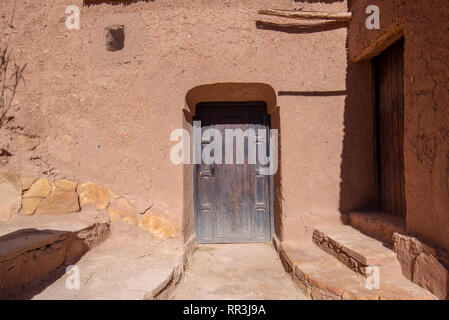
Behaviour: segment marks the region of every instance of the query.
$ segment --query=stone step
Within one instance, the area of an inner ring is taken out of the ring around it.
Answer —
[[[354,228],[371,237],[379,240],[385,243],[389,244],[393,244],[393,234],[396,232],[403,234],[405,233],[405,224],[404,220],[400,217],[389,214],[382,212],[350,212],[348,217],[349,219],[349,224],[354,227]]]
[[[367,266],[388,266],[390,271],[400,272],[400,265],[396,258],[396,254],[385,244],[377,240],[367,236],[350,226],[325,226],[313,231],[313,242],[325,252],[335,257],[353,271],[366,275]]]
[[[313,299],[321,300],[325,299],[340,300],[374,300],[385,299],[392,300],[434,300],[436,297],[420,287],[408,281],[403,277],[394,272],[393,274],[380,274],[380,284],[379,289],[368,289],[366,285],[367,279],[360,274],[353,272],[333,257],[318,248],[312,244],[296,243],[281,243],[275,238],[274,243],[286,271],[290,273],[294,281],[300,289]]]
[[[37,281],[41,281],[62,266],[73,264],[87,251],[104,240],[109,232],[109,218],[107,214],[96,211],[85,211],[66,215],[62,219],[61,215],[37,216],[19,216],[4,222],[0,223],[0,297],[7,298],[17,294]]]
[[[148,235],[148,233],[137,226],[113,221],[108,239],[85,254],[75,265],[79,271],[79,288],[75,290],[67,290],[66,283],[71,274],[65,274],[52,281],[43,284],[37,292],[25,292],[13,299],[54,300],[152,300],[167,299],[176,287],[184,273],[188,259],[195,246],[195,238],[191,236],[185,245],[181,237],[162,241],[158,241]]]

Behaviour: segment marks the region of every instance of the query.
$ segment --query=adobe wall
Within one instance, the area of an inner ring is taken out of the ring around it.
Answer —
[[[406,203],[407,207],[406,226],[408,232],[429,240],[441,247],[449,249],[449,90],[449,35],[447,31],[449,10],[445,1],[433,0],[402,1],[380,0],[357,0],[352,2],[351,10],[353,15],[349,30],[349,52],[351,59],[356,59],[379,38],[400,21],[404,20],[405,56],[404,96],[405,100],[405,135],[404,139],[406,194]],[[365,25],[365,8],[369,5],[377,5],[381,12],[381,30],[366,30]]]
[[[257,29],[255,19],[285,23],[295,22],[279,18],[259,16],[257,10],[263,8],[296,8],[301,6],[313,10],[346,11],[346,1],[328,3],[263,0],[235,1],[198,1],[186,0],[143,2],[126,5],[101,4],[83,7],[81,0],[61,0],[56,4],[49,0],[24,0],[17,3],[11,48],[19,61],[27,64],[25,75],[26,84],[21,85],[12,112],[13,118],[1,134],[12,138],[2,142],[12,154],[3,165],[6,169],[32,176],[45,175],[86,181],[90,180],[109,186],[118,192],[141,196],[182,220],[183,211],[190,211],[192,201],[183,199],[183,194],[191,193],[192,181],[182,180],[187,168],[170,163],[170,149],[174,144],[169,141],[171,130],[187,126],[183,111],[187,92],[197,86],[210,83],[233,82],[266,83],[276,90],[282,136],[282,199],[283,229],[286,237],[305,238],[308,225],[340,222],[340,198],[346,91],[346,28],[341,28],[320,32],[297,32]],[[116,24],[125,24],[125,48],[111,53],[105,49],[104,28]],[[73,4],[81,7],[81,30],[67,30],[65,26],[66,6]],[[7,25],[12,9],[13,0],[0,1],[0,30],[8,30]],[[192,220],[186,219],[187,228],[192,229]],[[349,206],[364,207],[363,201]]]

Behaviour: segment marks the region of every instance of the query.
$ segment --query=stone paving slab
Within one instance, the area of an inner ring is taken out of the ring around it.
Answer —
[[[86,253],[75,265],[79,269],[80,281],[80,290],[70,290],[66,288],[66,282],[72,274],[64,274],[49,284],[45,284],[43,289],[33,294],[30,298],[40,300],[54,299],[59,300],[130,300],[153,299],[172,282],[176,274],[176,268],[181,266],[184,252],[183,240],[179,238],[163,241],[158,241],[151,237],[149,233],[134,226],[121,223],[113,223],[111,227],[111,234],[105,242]]]
[[[326,246],[336,252],[328,252],[332,254],[337,254],[341,251],[361,264],[366,266],[373,265],[380,265],[384,262],[388,262],[394,260],[396,256],[392,250],[388,248],[381,242],[365,235],[350,226],[330,226],[326,227],[320,227],[314,231],[314,242],[321,247]],[[327,252],[328,248],[321,248]]]
[[[31,217],[18,216],[0,224],[0,297],[8,299],[20,294],[32,287],[38,282],[55,274],[64,266],[75,262],[90,249],[105,239],[109,231],[109,217],[103,213],[95,211],[87,211],[69,215],[64,220],[59,216]]]
[[[6,260],[23,253],[69,237],[78,232],[88,229],[97,224],[109,224],[109,218],[105,213],[94,210],[87,210],[85,211],[66,215],[62,218],[59,216],[18,216],[12,219],[0,223],[0,261]]]
[[[78,231],[91,225],[98,222],[104,222],[110,220],[105,212],[94,210],[82,210],[84,211],[64,215],[62,216],[47,215],[35,216],[18,216],[7,221],[0,222],[0,238],[15,231],[23,229],[50,230],[55,230],[63,232],[73,232]]]
[[[220,300],[237,299],[251,300],[260,299],[275,300],[279,299],[294,300],[303,300],[307,298],[295,287],[289,275],[283,270],[280,260],[271,244],[259,243],[251,244],[221,244],[199,245],[191,258],[185,276],[169,298],[179,300],[187,299],[200,300],[208,300],[215,299]]]
[[[393,244],[393,234],[396,232],[405,233],[405,224],[404,220],[400,217],[390,214],[383,212],[349,212],[349,221],[350,225],[367,235],[388,244]]]

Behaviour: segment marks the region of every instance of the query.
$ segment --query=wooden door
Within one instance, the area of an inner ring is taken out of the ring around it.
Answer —
[[[404,69],[403,60],[404,51],[403,48],[403,39],[393,45],[373,60],[373,64],[375,75],[376,109],[376,117],[378,172],[378,182],[379,206],[381,210],[398,216],[405,217],[406,209],[404,186],[404,160],[403,151],[404,129],[404,109],[403,86]]]
[[[197,109],[197,115],[195,120],[200,120],[202,133],[211,128],[217,129],[221,133],[222,145],[222,164],[207,164],[203,163],[195,165],[195,192],[196,232],[198,242],[203,243],[261,242],[271,241],[270,189],[270,177],[259,173],[260,163],[250,164],[248,160],[248,136],[244,136],[244,159],[243,164],[236,164],[236,140],[234,137],[233,150],[233,164],[225,164],[226,152],[225,129],[239,129],[244,132],[248,129],[266,129],[267,135],[265,141],[268,148],[269,120],[265,105],[260,103],[216,103],[214,104],[198,104]],[[202,151],[211,141],[207,139],[202,139]],[[260,139],[255,143],[263,143]]]

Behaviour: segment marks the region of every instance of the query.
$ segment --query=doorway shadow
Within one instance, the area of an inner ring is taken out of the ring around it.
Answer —
[[[377,206],[377,197],[375,131],[375,112],[373,100],[372,67],[370,61],[364,61],[356,63],[351,62],[348,56],[347,60],[346,87],[347,94],[345,99],[344,118],[344,127],[343,146],[341,158],[340,189],[340,197],[339,210],[342,215],[342,221],[347,223],[347,214],[352,211],[366,211],[375,210]]]

